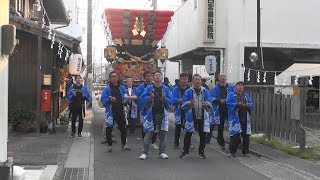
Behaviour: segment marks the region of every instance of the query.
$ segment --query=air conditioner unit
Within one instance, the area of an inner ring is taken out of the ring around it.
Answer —
[[[33,4],[33,9],[31,19],[34,20],[39,20],[40,16],[40,11],[38,11],[38,4]]]

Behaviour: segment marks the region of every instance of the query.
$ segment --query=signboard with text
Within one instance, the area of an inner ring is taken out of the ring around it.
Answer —
[[[215,42],[215,36],[216,38],[215,29],[215,12],[216,14],[215,7],[215,0],[205,0],[206,2],[206,7],[205,5],[206,10],[203,12],[207,13],[205,15],[205,25],[204,38],[204,42]]]

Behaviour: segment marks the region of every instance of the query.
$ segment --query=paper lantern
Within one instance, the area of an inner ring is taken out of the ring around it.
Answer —
[[[216,61],[216,57],[212,55],[208,55],[210,56],[206,56],[205,59],[205,64],[206,70],[209,75],[213,75],[216,71],[216,66],[217,62]]]
[[[81,54],[73,54],[70,56],[69,63],[69,73],[72,75],[80,75],[82,64],[83,59]]]

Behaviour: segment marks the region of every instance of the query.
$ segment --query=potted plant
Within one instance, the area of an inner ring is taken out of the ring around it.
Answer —
[[[40,133],[47,133],[48,129],[48,124],[50,117],[49,119],[50,114],[44,113],[41,115],[40,128]]]
[[[26,110],[20,105],[19,105],[10,109],[9,114],[9,124],[12,124],[14,132],[15,131],[17,131],[23,133],[27,133],[31,131],[31,128],[34,123],[30,120],[30,113]]]

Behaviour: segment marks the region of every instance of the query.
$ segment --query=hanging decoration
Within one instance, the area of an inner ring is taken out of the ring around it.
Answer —
[[[69,50],[67,48],[66,52],[65,61],[67,61],[69,57]]]
[[[250,80],[250,73],[251,69],[249,69],[248,71],[247,78],[248,83]]]
[[[294,81],[295,86],[298,86],[299,84],[298,85],[299,75],[296,75]]]
[[[54,32],[52,39],[51,39],[52,41],[51,45],[51,49],[53,49],[53,45],[55,44],[55,38],[56,34]]]
[[[266,83],[266,72],[264,72],[263,82]]]
[[[309,81],[309,85],[312,86],[313,84],[313,75],[310,75]]]
[[[48,38],[49,39],[51,39],[52,35],[52,29],[51,26],[48,32],[49,33]]]
[[[274,80],[274,84],[277,85],[278,85],[277,79],[277,75],[275,71]]]
[[[260,83],[260,71],[257,71],[257,83]]]

